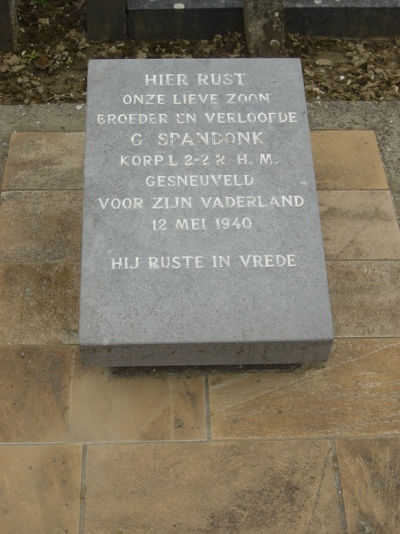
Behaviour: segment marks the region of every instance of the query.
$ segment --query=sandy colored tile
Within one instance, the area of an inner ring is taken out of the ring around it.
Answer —
[[[361,189],[389,189],[379,152],[375,132],[358,130],[352,131],[317,131],[311,132],[311,139],[317,185],[317,189],[342,189],[346,190]]]
[[[78,330],[79,288],[79,276],[80,268],[79,264],[71,263],[41,264],[12,264],[2,263],[0,267],[0,342],[5,345],[34,344],[69,344],[77,342]]]
[[[380,439],[338,440],[337,447],[339,464],[348,529],[349,533],[396,534],[400,532],[400,438],[395,438]]]
[[[3,177],[3,190],[67,189],[79,189],[83,187],[85,140],[85,134],[81,132],[18,132],[11,135],[9,150]]]
[[[0,346],[0,366],[1,370],[0,379],[0,442],[39,442],[66,441],[68,430],[69,406],[71,372],[73,359],[76,348],[68,347],[23,346],[25,347]]]
[[[67,261],[79,261],[81,249],[82,219],[82,191],[33,191],[15,192],[1,193],[0,216],[0,262]]]
[[[115,376],[109,369],[98,367],[83,367],[78,356],[75,366],[72,384],[71,406],[70,441],[193,440],[206,439],[204,391],[204,378],[200,376],[190,378],[173,376],[160,373],[158,377],[138,376]]]
[[[400,232],[395,213],[391,196],[388,191],[319,191],[318,195],[326,260],[347,260],[378,259],[387,260],[400,259]]]
[[[395,261],[336,261],[327,263],[327,268],[331,302],[334,324],[334,332],[336,337],[400,337],[400,263]]]
[[[342,532],[332,466],[331,452],[327,441],[307,442],[233,443],[172,443],[89,446],[86,477],[87,488],[83,534],[104,534],[114,532],[168,534],[176,533],[195,534],[230,534],[279,534],[292,532],[298,534],[337,534]]]
[[[330,356],[324,367],[288,372],[269,372],[211,375],[210,379],[211,435],[215,439],[281,438],[339,436],[400,433],[400,369],[399,365],[400,339],[347,339],[336,341]]]
[[[82,458],[81,447],[77,445],[43,445],[39,446],[0,446],[0,492],[1,496],[0,519],[0,530],[5,534],[77,534],[79,530],[80,496],[81,482],[81,468]]]

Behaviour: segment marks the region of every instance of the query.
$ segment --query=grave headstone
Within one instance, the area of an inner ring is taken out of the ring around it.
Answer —
[[[81,355],[85,363],[114,366],[252,364],[296,363],[326,360],[333,339],[332,323],[300,61],[275,59],[96,60],[89,63],[80,326]]]

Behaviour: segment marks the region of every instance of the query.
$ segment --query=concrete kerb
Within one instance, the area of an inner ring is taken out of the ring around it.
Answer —
[[[311,130],[374,130],[377,136],[379,148],[389,184],[393,197],[398,220],[400,221],[400,154],[399,150],[400,142],[400,102],[386,103],[356,102],[314,102],[307,105]],[[79,109],[73,104],[49,104],[33,106],[16,106],[6,105],[0,106],[0,182],[1,183],[11,133],[15,131],[23,132],[30,131],[85,131],[86,109],[85,105]]]

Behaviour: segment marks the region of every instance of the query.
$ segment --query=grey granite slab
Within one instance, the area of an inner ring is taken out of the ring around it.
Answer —
[[[292,363],[327,359],[333,336],[332,323],[300,62],[296,60],[260,59],[200,60],[100,60],[89,62],[80,327],[81,352],[85,363],[107,365],[182,365],[260,363]]]

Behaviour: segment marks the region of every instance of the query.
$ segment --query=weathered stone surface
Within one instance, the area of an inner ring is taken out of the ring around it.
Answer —
[[[7,533],[28,532],[32,534],[47,533],[75,533],[79,531],[79,520],[81,489],[82,446],[69,444],[25,445],[0,447],[0,483],[2,499],[2,505],[0,513],[2,532]]]
[[[80,345],[85,362],[106,365],[158,365],[246,363],[286,363],[326,359],[332,340],[332,325],[300,64],[299,60],[256,60],[95,61],[90,64],[89,79],[80,328]]]
[[[333,460],[328,440],[215,443],[155,443],[128,445],[88,445],[86,480],[87,488],[85,508],[85,534],[97,534],[101,532],[152,532],[156,534],[195,533],[280,534],[286,532],[317,534],[338,534],[342,532],[340,517],[340,498],[336,492]]]
[[[244,22],[246,42],[251,56],[256,57],[285,57],[285,51],[284,14],[284,0],[244,0]]]

